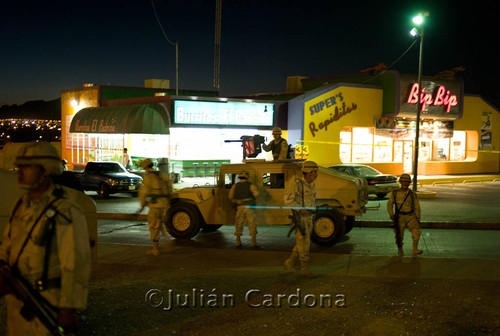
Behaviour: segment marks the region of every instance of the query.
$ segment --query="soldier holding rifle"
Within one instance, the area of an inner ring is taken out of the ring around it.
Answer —
[[[292,223],[295,229],[296,243],[289,258],[285,261],[284,265],[289,273],[294,273],[294,267],[297,261],[300,260],[300,275],[307,277],[312,276],[309,266],[310,237],[312,232],[314,211],[316,207],[316,196],[315,181],[318,175],[318,165],[312,161],[307,161],[303,163],[302,171],[303,175],[302,178],[298,178],[285,195],[284,201],[286,205],[292,207]]]
[[[399,179],[400,187],[399,189],[393,191],[387,203],[387,210],[392,221],[393,219],[396,244],[398,247],[398,253],[400,256],[404,256],[403,246],[404,236],[404,230],[406,226],[411,233],[413,242],[412,255],[417,255],[423,253],[423,250],[418,249],[418,245],[421,234],[420,229],[420,225],[421,211],[419,201],[417,196],[409,187],[411,182],[411,178],[409,174],[402,174]]]
[[[20,148],[14,163],[17,168],[19,186],[27,192],[17,201],[4,232],[3,241],[0,247],[0,295],[5,295],[7,306],[7,330],[9,335],[68,335],[76,332],[76,322],[75,309],[85,309],[87,304],[88,284],[90,273],[90,248],[86,220],[81,208],[70,199],[63,188],[53,183],[51,176],[61,174],[61,159],[56,149],[47,142],[30,142]]]

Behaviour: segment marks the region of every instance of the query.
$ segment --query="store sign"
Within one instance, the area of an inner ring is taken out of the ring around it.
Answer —
[[[188,101],[176,100],[174,103],[174,122],[177,124],[202,125],[247,126],[273,126],[274,106],[272,103],[255,103],[233,102],[214,102]]]
[[[420,104],[420,113],[421,117],[430,118],[442,118],[450,120],[456,119],[461,116],[462,104],[462,82],[455,79],[440,79],[438,78],[429,80],[425,79],[420,87],[414,76],[402,76],[400,84],[401,85],[400,108],[398,117],[415,117],[417,113],[417,104]]]
[[[456,106],[458,104],[458,100],[456,95],[450,94],[450,90],[447,90],[444,85],[440,85],[434,93],[428,93],[424,87],[420,93],[420,97],[421,111],[425,111],[427,105],[439,106],[443,106],[446,113],[449,113],[452,106]],[[419,100],[419,83],[414,83],[409,94],[407,102],[409,104],[417,104]]]
[[[410,138],[414,137],[416,126],[416,120],[397,118],[387,118],[383,117],[377,119],[375,122],[376,127],[375,131],[375,135],[391,137],[395,139]],[[419,130],[419,136],[422,138],[429,139],[450,138],[453,136],[454,122],[449,120],[421,120]]]
[[[308,127],[311,135],[315,137],[318,132],[327,131],[330,124],[334,123],[346,115],[358,109],[357,103],[347,103],[342,92],[338,92],[337,94],[329,94],[321,96],[321,99],[310,106],[306,103],[305,108],[309,110],[311,116],[315,116],[315,119],[320,119],[317,121],[310,121]]]

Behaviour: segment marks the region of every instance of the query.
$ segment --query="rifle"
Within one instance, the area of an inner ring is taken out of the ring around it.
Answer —
[[[169,202],[170,203],[171,198],[171,194],[151,194],[146,197],[145,205],[143,206],[135,212],[136,215],[140,214],[149,204],[155,204],[158,198],[166,198]]]
[[[397,246],[398,248],[402,248],[402,244],[401,233],[399,225],[399,211],[396,211],[393,221],[393,227],[395,231],[396,241]]]
[[[11,290],[15,297],[24,303],[24,305],[20,312],[23,317],[28,321],[32,320],[36,316],[48,330],[54,335],[64,336],[66,334],[64,330],[57,322],[59,312],[58,308],[52,305],[36,290],[32,286],[19,272],[16,268],[12,268],[3,261],[0,261],[0,276],[2,277],[5,284]]]
[[[292,221],[292,226],[288,233],[287,237],[289,237],[292,231],[295,229],[299,230],[302,235],[305,236],[305,229],[302,225],[301,216],[300,212],[295,210],[292,210],[292,214],[288,216]]]
[[[401,237],[401,233],[399,223],[399,213],[407,198],[411,191],[408,192],[404,198],[399,209],[396,203],[396,195],[394,190],[393,192],[394,202],[395,208],[395,212],[393,222],[393,226],[395,230],[396,242],[398,248],[402,248],[403,243]]]

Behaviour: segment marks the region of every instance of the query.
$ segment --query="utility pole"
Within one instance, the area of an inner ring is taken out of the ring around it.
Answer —
[[[213,88],[217,96],[219,95],[220,85],[220,56],[221,34],[221,14],[222,0],[216,0],[215,17],[215,30],[214,53],[214,69]]]

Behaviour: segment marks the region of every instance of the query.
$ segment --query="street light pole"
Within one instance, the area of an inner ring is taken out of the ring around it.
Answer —
[[[413,181],[413,191],[417,191],[418,166],[419,146],[420,119],[421,107],[422,76],[423,54],[423,47],[424,31],[423,27],[420,36],[420,43],[419,60],[418,77],[417,79],[419,88],[417,105],[416,122],[415,146],[414,155],[413,172],[414,176]]]
[[[414,23],[421,25],[422,28],[419,31],[418,35],[420,39],[419,57],[418,78],[417,77],[419,91],[417,101],[417,106],[415,136],[414,154],[413,171],[413,191],[417,192],[418,167],[419,143],[420,121],[421,108],[422,104],[421,100],[422,86],[422,76],[423,54],[424,28],[423,17],[430,15],[426,10],[423,14],[419,14],[417,17],[413,18]],[[416,32],[415,27],[411,32]]]

